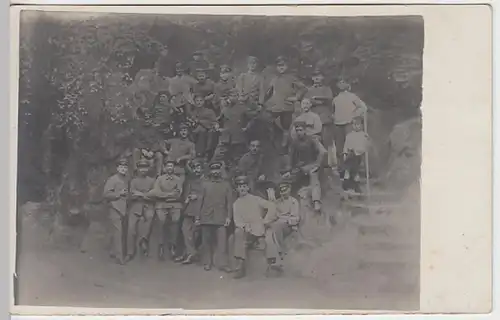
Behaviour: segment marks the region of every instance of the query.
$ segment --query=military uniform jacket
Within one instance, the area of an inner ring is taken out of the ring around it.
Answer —
[[[162,175],[156,179],[153,189],[152,194],[157,197],[157,201],[155,207],[157,209],[166,209],[175,208],[180,209],[182,208],[182,204],[180,199],[183,187],[182,184],[182,180],[178,176],[174,175]],[[161,198],[157,196],[168,196],[165,198]]]
[[[140,192],[146,194],[150,192],[153,188],[155,181],[153,178],[147,176],[145,177],[137,177],[133,179],[130,184],[130,193],[133,195],[134,192]],[[133,214],[140,215],[142,214],[144,209],[153,205],[155,203],[151,200],[145,200],[141,198],[131,198],[129,212]]]
[[[110,209],[115,210],[122,215],[126,215],[126,209],[127,205],[126,201],[126,197],[120,197],[119,194],[125,190],[128,190],[128,182],[126,178],[122,178],[119,174],[115,174],[109,178],[105,184],[104,188],[103,193],[104,198],[109,201]]]
[[[207,180],[202,182],[202,193],[200,205],[200,213],[199,217],[201,224],[218,225],[224,225],[227,218],[232,218],[233,191],[229,182],[222,180]]]
[[[197,199],[189,201],[186,206],[184,211],[185,215],[193,217],[199,217],[203,191],[203,183],[205,179],[202,175],[202,177],[191,177],[187,182],[186,188],[184,192],[186,198],[191,194],[197,195]]]

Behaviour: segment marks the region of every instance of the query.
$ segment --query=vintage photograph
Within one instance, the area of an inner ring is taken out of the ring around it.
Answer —
[[[420,194],[422,127],[421,113],[424,34],[423,16],[293,16],[162,14],[40,11],[27,9],[20,13],[17,184],[17,229],[15,305],[32,306],[206,310],[211,309],[267,309],[420,310]]]

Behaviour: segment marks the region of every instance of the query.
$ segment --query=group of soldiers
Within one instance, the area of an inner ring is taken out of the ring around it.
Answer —
[[[339,93],[334,97],[331,88],[323,84],[324,77],[320,69],[315,70],[311,78],[312,85],[307,86],[289,71],[287,59],[281,56],[276,59],[276,75],[267,85],[259,70],[259,60],[255,57],[248,57],[248,70],[234,79],[230,65],[221,65],[218,83],[213,82],[202,57],[198,54],[188,69],[181,63],[176,64],[175,76],[165,79],[165,90],[160,91],[152,104],[139,107],[137,119],[140,128],[132,159],[119,159],[116,174],[109,178],[104,188],[104,198],[109,202],[112,242],[111,256],[120,265],[134,258],[138,253],[148,257],[150,250],[150,238],[154,223],[160,224],[157,254],[161,261],[168,254],[174,262],[185,264],[201,261],[206,271],[212,270],[214,253],[219,257],[217,263],[219,269],[225,272],[234,272],[235,279],[245,276],[245,263],[248,248],[255,245],[264,245],[269,270],[283,272],[284,238],[298,228],[300,222],[299,203],[291,194],[298,188],[308,186],[311,192],[312,207],[318,212],[322,211],[320,177],[328,165],[326,160],[327,148],[334,147],[338,162],[338,172],[345,188],[359,192],[359,168],[368,144],[368,137],[363,130],[363,117],[367,106],[351,91],[348,83],[342,80],[337,83]],[[230,232],[234,241],[233,255],[237,262],[235,269],[229,268],[228,242]],[[129,230],[122,230],[126,219]]]

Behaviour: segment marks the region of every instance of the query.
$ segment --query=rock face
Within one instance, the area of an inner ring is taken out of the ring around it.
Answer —
[[[421,118],[414,118],[395,125],[389,137],[390,153],[388,164],[388,169],[383,180],[384,185],[389,189],[395,190],[399,190],[407,188],[415,181],[420,180],[422,133],[422,127]]]

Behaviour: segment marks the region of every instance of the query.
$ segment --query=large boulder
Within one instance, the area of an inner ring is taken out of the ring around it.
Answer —
[[[410,186],[415,181],[420,179],[421,165],[422,126],[421,118],[417,117],[405,121],[395,125],[389,137],[389,141],[390,153],[388,163],[388,168],[383,180],[383,184],[387,189],[396,190],[403,190]]]

